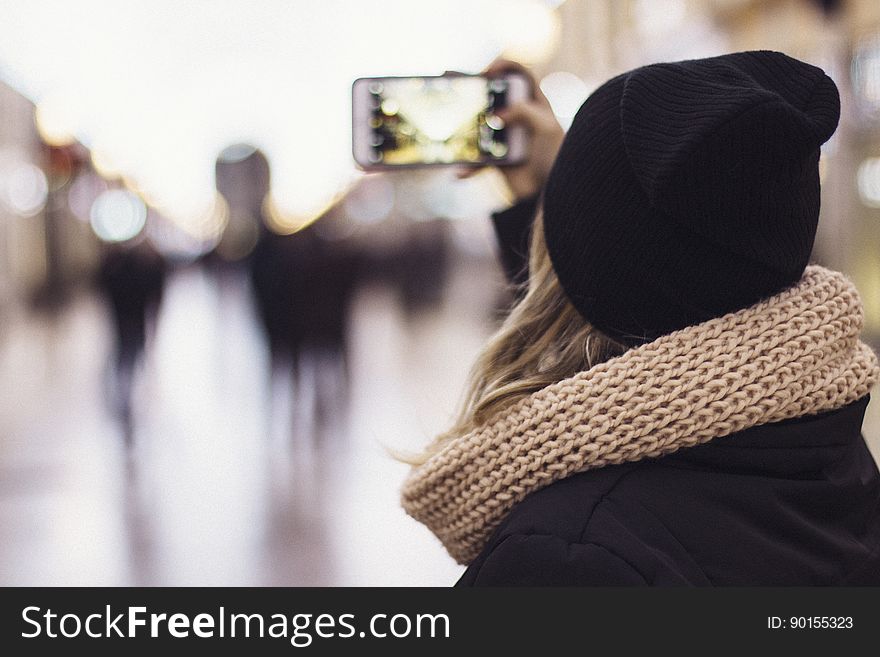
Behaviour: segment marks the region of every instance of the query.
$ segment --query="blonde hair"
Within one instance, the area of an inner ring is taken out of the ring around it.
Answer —
[[[529,277],[525,292],[515,304],[499,329],[491,338],[472,367],[464,403],[453,426],[434,440],[425,452],[411,462],[422,463],[452,439],[470,432],[530,394],[624,352],[626,347],[604,335],[587,322],[569,302],[553,269],[544,238],[542,214],[539,210],[533,225],[529,257]]]

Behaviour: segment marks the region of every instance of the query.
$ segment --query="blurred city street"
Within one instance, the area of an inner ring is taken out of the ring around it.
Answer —
[[[0,444],[0,584],[18,585],[449,585],[460,571],[429,532],[402,513],[397,491],[407,469],[388,454],[385,447],[415,450],[445,423],[454,409],[469,364],[485,335],[485,312],[492,299],[494,270],[470,267],[452,281],[446,303],[408,327],[387,289],[368,289],[356,300],[350,411],[335,409],[325,432],[311,432],[308,411],[291,407],[289,395],[270,395],[265,351],[241,277],[218,281],[203,269],[188,269],[172,277],[155,337],[155,348],[136,387],[133,444],[130,453],[104,398],[108,324],[103,310],[93,297],[84,294],[49,324],[28,316],[17,318],[0,345],[0,381],[4,390],[16,392],[0,405],[3,440]]]

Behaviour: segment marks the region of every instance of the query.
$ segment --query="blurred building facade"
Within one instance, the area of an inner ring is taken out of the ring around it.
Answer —
[[[76,206],[90,203],[89,190],[77,189],[88,178],[98,178],[90,164],[88,150],[73,140],[62,145],[52,145],[42,139],[35,124],[35,107],[29,100],[7,85],[0,83],[0,166],[0,246],[3,256],[0,260],[0,304],[10,309],[33,305],[58,304],[90,280],[98,264],[99,240],[89,227],[88,205],[77,215]],[[103,189],[107,183],[98,182],[96,187]]]
[[[40,282],[45,276],[45,251],[42,225],[43,219],[38,197],[33,209],[37,217],[20,216],[10,204],[10,192],[14,192],[16,172],[19,177],[35,172],[19,167],[40,161],[40,145],[33,122],[33,105],[20,94],[7,85],[0,82],[0,137],[0,184],[3,200],[0,204],[0,283],[0,311],[7,310],[20,299],[26,297]],[[41,196],[41,189],[36,189],[34,193],[37,197]],[[36,181],[32,183],[39,188],[39,173]]]

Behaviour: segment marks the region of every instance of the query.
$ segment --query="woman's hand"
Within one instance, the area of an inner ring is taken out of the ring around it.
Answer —
[[[526,159],[522,164],[509,166],[499,166],[498,170],[502,173],[516,200],[521,200],[538,194],[546,181],[565,134],[554,114],[549,102],[540,89],[531,71],[519,63],[503,59],[497,59],[482,74],[491,77],[501,77],[509,73],[519,73],[525,75],[531,83],[531,97],[528,101],[515,104],[500,110],[497,114],[506,124],[523,126],[529,134],[529,147]],[[484,167],[471,167],[460,172],[458,177],[465,178],[473,175]]]

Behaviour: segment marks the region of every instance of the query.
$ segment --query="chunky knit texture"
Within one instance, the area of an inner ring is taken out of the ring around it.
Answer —
[[[877,356],[859,338],[863,319],[860,299],[853,285],[841,274],[810,265],[797,285],[748,308],[672,333],[534,393],[472,433],[453,440],[411,473],[403,489],[403,506],[410,515],[431,528],[454,558],[464,564],[473,559],[511,508],[529,494],[569,475],[609,465],[657,457],[755,426],[834,410],[865,396],[878,378]]]
[[[631,346],[750,305],[797,282],[807,264],[815,236],[820,206],[818,169],[819,147],[834,133],[839,117],[839,96],[834,82],[820,69],[777,52],[759,51],[643,67],[611,79],[588,98],[574,119],[547,182],[543,200],[545,237],[554,269],[569,299],[586,319],[607,334]]]

